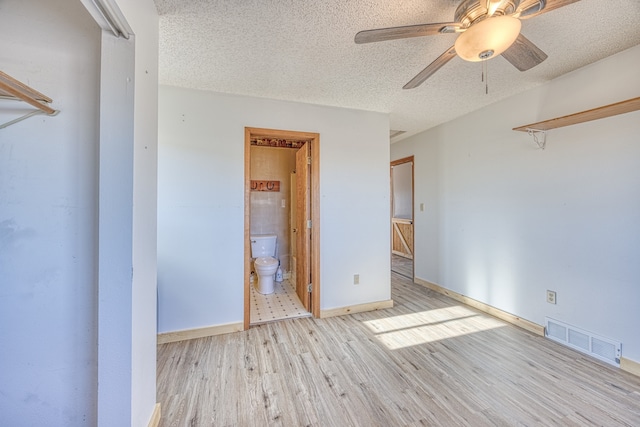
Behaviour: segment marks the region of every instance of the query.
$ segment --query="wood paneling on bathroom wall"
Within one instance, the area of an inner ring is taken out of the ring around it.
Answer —
[[[290,231],[291,224],[290,211],[291,196],[290,191],[290,174],[295,168],[295,149],[265,147],[257,146],[251,146],[251,180],[257,180],[280,181],[280,192],[251,192],[250,201],[251,205],[250,230],[251,234],[276,234],[278,242],[278,254],[283,271],[291,271],[291,256]]]

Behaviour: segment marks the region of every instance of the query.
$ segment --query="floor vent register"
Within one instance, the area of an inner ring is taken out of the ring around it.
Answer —
[[[622,343],[606,338],[601,337],[594,334],[551,318],[546,317],[546,322],[545,335],[550,339],[570,347],[618,367],[620,366],[621,349]]]

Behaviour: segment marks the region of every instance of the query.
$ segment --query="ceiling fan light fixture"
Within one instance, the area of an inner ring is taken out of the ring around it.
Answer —
[[[520,32],[521,26],[521,20],[509,16],[500,16],[496,17],[491,17],[473,25],[457,37],[455,44],[455,50],[458,56],[467,61],[476,62],[487,59],[487,52],[492,51],[492,54],[488,57],[494,57],[501,54],[510,47],[517,38]]]
[[[488,16],[493,16],[498,9],[500,7],[504,0],[487,0],[487,12]]]

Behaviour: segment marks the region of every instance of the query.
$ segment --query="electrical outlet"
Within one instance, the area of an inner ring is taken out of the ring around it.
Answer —
[[[556,304],[556,293],[555,291],[547,290],[547,302],[551,304]]]
[[[353,283],[354,285],[358,285],[360,283],[359,280],[359,274],[355,274],[353,279]]]

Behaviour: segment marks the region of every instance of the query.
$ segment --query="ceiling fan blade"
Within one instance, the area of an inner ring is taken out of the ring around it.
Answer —
[[[402,88],[405,89],[411,89],[416,87],[420,85],[443,66],[456,56],[455,46],[453,46],[446,51],[424,69],[419,73]]]
[[[546,0],[546,5],[542,10],[540,13],[545,13],[559,8],[576,2],[581,0]]]
[[[388,28],[368,30],[358,32],[355,37],[355,43],[359,44],[399,39],[432,35],[436,35],[442,33],[455,33],[457,29],[463,28],[461,23],[432,23],[430,24],[423,24]]]
[[[573,3],[580,1],[581,0],[528,0],[522,2],[519,8],[520,13],[519,18],[522,19],[528,19]]]
[[[541,63],[547,58],[547,54],[544,52],[533,43],[520,33],[516,40],[506,51],[502,53],[502,56],[520,71],[525,71],[530,69]]]

